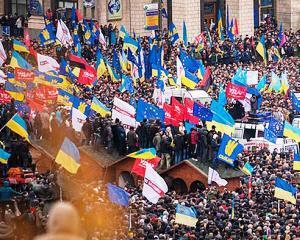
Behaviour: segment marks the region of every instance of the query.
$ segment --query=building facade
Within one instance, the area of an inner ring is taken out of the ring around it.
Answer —
[[[239,31],[242,35],[252,35],[255,27],[257,27],[267,14],[274,16],[278,22],[282,22],[285,29],[293,28],[295,30],[300,29],[300,0],[164,0],[162,6],[159,2],[159,9],[164,8],[168,14],[167,18],[161,16],[161,20],[160,25],[162,28],[167,27],[172,20],[177,27],[179,34],[182,34],[182,24],[184,20],[187,27],[189,40],[200,33],[202,30],[212,22],[216,23],[218,9],[221,9],[223,18],[223,25],[225,28],[226,20],[226,14],[228,11],[229,19],[235,17],[238,23]],[[148,35],[152,32],[145,29],[145,17],[144,6],[147,4],[161,1],[155,0],[0,0],[0,15],[17,13],[25,15],[29,8],[36,15],[43,15],[49,8],[53,11],[58,11],[62,14],[70,14],[72,7],[78,8],[84,17],[89,19],[91,18],[97,20],[102,24],[111,23],[118,26],[122,24],[125,26],[128,32],[143,35]]]

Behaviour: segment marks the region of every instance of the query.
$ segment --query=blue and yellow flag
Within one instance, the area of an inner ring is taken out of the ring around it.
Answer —
[[[266,89],[266,85],[267,81],[266,75],[264,75],[260,80],[257,85],[256,88],[258,91],[262,92]]]
[[[61,165],[64,169],[73,174],[76,174],[80,166],[80,156],[79,151],[75,144],[66,137],[65,137],[64,141],[56,157],[55,162]]]
[[[123,93],[123,92],[127,90],[130,94],[133,94],[134,92],[133,80],[132,79],[130,76],[122,75],[122,82],[119,88],[119,91]]]
[[[187,47],[188,43],[187,30],[186,24],[184,20],[183,22],[183,41],[185,46]]]
[[[295,171],[300,171],[300,154],[298,153],[294,153],[293,169]]]
[[[132,153],[126,156],[133,158],[148,159],[152,159],[156,157],[156,150],[153,148],[150,148],[146,149],[142,149],[138,151]]]
[[[11,97],[18,101],[24,101],[25,96],[24,91],[25,89],[21,87],[16,86],[12,83],[8,81],[6,81],[5,84],[5,88],[6,92],[8,92]]]
[[[120,81],[120,77],[119,74],[116,73],[106,61],[106,63],[107,69],[112,81],[115,83]]]
[[[52,24],[47,24],[49,25],[46,25],[44,29],[40,32],[39,36],[41,44],[44,45],[50,44],[55,42],[56,37],[53,32],[53,28]]]
[[[265,40],[264,36],[261,36],[260,40],[257,45],[256,48],[256,50],[260,55],[263,59],[266,66],[267,62],[267,57],[265,44]]]
[[[223,32],[222,17],[221,9],[218,10],[217,23],[217,30],[219,39],[223,41],[224,40],[224,36],[222,30]]]
[[[291,125],[291,124],[286,121],[285,120],[284,127],[283,135],[286,137],[294,140],[298,143],[300,142],[300,129]]]
[[[133,53],[137,53],[136,52],[138,49],[138,42],[132,38],[128,35],[125,35],[124,39],[123,48],[124,50],[129,48]]]
[[[269,92],[276,91],[274,92],[279,93],[281,88],[281,81],[279,77],[278,78],[277,74],[272,71],[271,74],[271,82],[269,86],[267,91],[265,92]]]
[[[26,122],[16,113],[6,124],[6,128],[7,127],[17,134],[24,138],[29,142],[29,134],[28,134]]]
[[[217,158],[222,161],[233,167],[236,160],[238,154],[242,153],[243,149],[243,145],[239,143],[232,138],[226,134],[224,134],[223,137],[218,153]]]
[[[182,224],[191,227],[196,227],[196,225],[198,221],[195,211],[192,208],[188,207],[178,204],[176,208],[175,223]]]
[[[85,102],[85,101],[79,98],[74,96],[73,100],[73,104],[72,107],[77,109],[82,113],[87,116],[89,116],[90,110],[90,105]]]
[[[179,39],[179,37],[177,29],[173,22],[171,22],[169,26],[169,38],[173,46]]]
[[[15,51],[29,53],[29,51],[26,45],[23,43],[19,41],[14,39],[13,42],[13,48]]]
[[[294,204],[296,204],[297,189],[291,184],[286,181],[282,179],[277,177],[275,180],[275,190],[274,197],[277,198],[282,199],[286,201],[288,201]]]
[[[32,67],[18,52],[14,51],[12,54],[10,65],[13,68],[17,68],[15,67],[22,68],[30,70],[32,69]]]
[[[243,167],[241,170],[246,174],[251,176],[254,169],[248,161]]]
[[[107,71],[103,57],[99,49],[98,49],[96,54],[97,60],[96,65],[97,77],[98,79]]]
[[[74,96],[71,94],[61,89],[59,89],[58,92],[57,103],[62,104],[62,105],[72,107],[73,105],[74,100]]]
[[[0,163],[5,164],[7,164],[7,162],[9,158],[11,155],[11,154],[6,152],[5,150],[1,149],[0,150]]]
[[[184,70],[184,74],[181,79],[181,84],[182,84],[191,89],[194,89],[197,85],[199,82],[199,78],[191,73],[187,70]]]
[[[124,26],[122,25],[119,32],[119,37],[123,39],[126,37],[124,36],[129,36],[129,35],[126,30]]]
[[[93,110],[98,113],[103,117],[105,117],[107,115],[111,115],[111,113],[109,109],[94,96],[92,102],[91,106],[91,110]]]
[[[281,93],[286,94],[287,93],[289,89],[289,85],[286,70],[285,72],[281,74],[281,86],[280,91]]]

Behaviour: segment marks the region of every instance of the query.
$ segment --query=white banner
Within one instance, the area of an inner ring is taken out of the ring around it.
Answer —
[[[39,54],[38,52],[37,54],[38,70],[41,72],[55,71],[59,70],[60,66],[57,61],[53,58],[49,56]]]
[[[164,194],[168,191],[168,187],[166,183],[162,177],[152,168],[150,164],[147,164],[145,173],[143,189],[142,194],[144,196],[151,202],[155,204],[158,202],[159,198],[164,196]]]
[[[128,126],[136,127],[136,122],[135,117],[136,111],[134,107],[127,103],[115,97],[114,99],[112,113],[112,119],[114,120],[118,118],[123,124],[123,125]]]
[[[258,82],[258,71],[247,71],[247,85],[256,85]]]
[[[212,182],[212,181],[217,183],[219,187],[220,186],[225,186],[229,183],[224,179],[222,179],[217,171],[209,167],[208,178],[208,184],[211,184]]]
[[[2,66],[5,61],[6,61],[7,57],[5,50],[4,50],[2,42],[0,40],[0,66]]]
[[[62,20],[59,20],[57,28],[56,38],[60,41],[61,44],[67,46],[71,46],[73,43],[73,39],[71,35],[69,30],[65,24]]]
[[[82,112],[75,108],[72,108],[72,125],[73,129],[77,132],[81,132],[82,127],[87,117],[87,116],[82,113]]]

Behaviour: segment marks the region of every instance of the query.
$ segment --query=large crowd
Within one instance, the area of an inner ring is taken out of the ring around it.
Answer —
[[[128,186],[124,189],[130,194],[130,208],[117,207],[108,201],[105,183],[98,181],[94,183],[78,183],[84,194],[75,199],[70,198],[79,213],[82,231],[78,229],[77,217],[68,206],[64,206],[74,218],[74,226],[65,226],[63,221],[57,221],[63,228],[55,227],[50,214],[48,227],[50,239],[56,239],[55,234],[63,233],[74,234],[74,239],[173,239],[300,239],[300,228],[299,201],[294,205],[274,198],[274,179],[280,177],[296,185],[299,191],[300,176],[292,168],[293,157],[291,152],[270,152],[267,148],[259,151],[245,152],[238,160],[238,165],[243,166],[247,161],[255,168],[252,177],[252,191],[249,195],[249,176],[241,177],[242,186],[234,191],[220,191],[214,187],[183,194],[170,191],[155,204],[148,202],[141,194],[142,184],[136,187]],[[200,121],[188,134],[182,121],[178,127],[166,126],[156,119],[145,119],[135,128],[127,129],[119,120],[94,114],[87,118],[79,135],[71,126],[70,110],[62,105],[44,105],[41,111],[21,113],[26,122],[32,139],[46,142],[57,151],[66,135],[77,145],[92,145],[95,150],[106,148],[108,152],[115,151],[121,156],[131,153],[141,148],[155,148],[161,159],[158,169],[163,169],[190,157],[199,161],[214,161],[223,136],[216,127],[208,131],[205,122]],[[279,75],[285,71],[288,76],[290,92],[298,92],[300,87],[298,83],[300,61],[299,57],[300,33],[291,29],[284,32],[287,37],[287,43],[279,49],[283,60],[275,60],[274,46],[278,41],[279,27],[273,19],[267,17],[264,24],[255,30],[254,36],[238,37],[233,42],[226,38],[224,42],[219,40],[215,29],[208,29],[203,33],[204,47],[199,52],[197,43],[191,42],[186,48],[187,53],[203,62],[205,66],[211,69],[211,83],[206,91],[212,99],[217,99],[221,90],[229,83],[239,67],[245,70],[257,70],[260,78],[265,74],[269,85],[272,71]],[[49,205],[60,197],[55,173],[39,174],[29,183],[20,183],[14,184],[4,181],[0,191],[4,188],[10,189],[9,199],[0,198],[3,225],[10,234],[2,239],[31,239],[36,235],[45,232]],[[138,79],[134,94],[119,91],[121,83],[112,81],[109,75],[105,73],[93,88],[77,83],[75,95],[90,103],[94,95],[108,107],[112,107],[114,96],[133,105],[140,99],[156,104],[152,94],[156,86],[157,78],[151,76],[142,80]],[[5,127],[0,135],[6,150],[12,154],[7,165],[1,164],[2,178],[8,179],[8,169],[15,168],[31,169],[34,174],[36,170],[29,151],[28,143]],[[296,114],[288,95],[263,92],[261,108],[257,110],[258,113],[271,112],[272,116],[281,121],[286,120],[291,122]],[[9,16],[8,18],[3,17],[0,22],[2,26],[11,26],[11,36],[3,37],[2,42],[8,56],[7,60],[0,68],[5,74],[14,71],[9,65],[13,49],[12,39],[22,39],[23,33],[19,28],[23,18]],[[180,48],[184,48],[182,41],[172,46],[166,29],[155,36],[163,47],[163,62],[171,77],[177,77],[176,60]],[[109,47],[100,49],[102,53],[111,63],[114,51],[121,52],[123,40],[115,42],[114,37],[118,36],[119,30],[110,24],[100,27]],[[196,229],[175,223],[175,209],[177,204],[195,208],[199,220]],[[53,57],[59,62],[63,56],[66,60],[73,49],[53,44],[41,46],[37,40],[31,38],[31,45],[36,52]],[[1,104],[0,123],[1,128],[16,112],[17,105],[13,100],[11,104]],[[95,66],[97,46],[86,45],[82,39],[81,55],[90,65]],[[249,117],[249,111],[244,111],[241,115],[236,101],[227,102],[226,107],[235,119],[241,119],[246,122]],[[268,63],[265,67],[255,48],[262,33],[266,37],[267,59]],[[146,57],[150,52],[150,37],[141,37],[141,45]],[[232,219],[232,199],[235,199],[235,215]],[[34,57],[27,56],[27,60],[34,65]],[[48,11],[47,18],[53,20],[53,15]],[[71,28],[72,22],[66,24]],[[24,231],[19,231],[21,225]]]

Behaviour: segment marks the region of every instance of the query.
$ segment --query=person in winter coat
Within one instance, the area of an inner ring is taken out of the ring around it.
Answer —
[[[191,130],[190,139],[190,157],[194,160],[196,160],[197,146],[198,138],[198,134],[196,130],[194,129],[196,128],[192,128]]]
[[[160,156],[161,144],[161,140],[162,132],[157,132],[154,138],[153,137],[153,142],[152,140],[155,150],[156,148],[157,156]]]
[[[172,139],[168,136],[165,134],[164,134],[161,139],[161,160],[158,169],[162,170],[163,169],[168,169],[170,167],[171,163],[171,145]]]
[[[92,124],[89,119],[90,118],[87,118],[85,123],[83,124],[82,129],[83,132],[86,139],[86,144],[89,145],[91,139],[92,133]]]
[[[35,240],[84,240],[80,233],[80,219],[78,214],[75,208],[69,203],[63,202],[59,202],[54,205],[51,209],[49,214],[49,218],[47,224],[47,233],[43,235],[36,237]]]
[[[127,137],[128,153],[130,153],[135,152],[137,149],[137,144],[138,138],[136,132],[134,131],[134,127],[130,127],[130,131],[127,133]]]
[[[174,148],[175,152],[175,164],[177,164],[181,162],[182,161],[183,153],[183,149],[184,139],[183,134],[179,133],[177,133],[174,138],[175,150]]]

